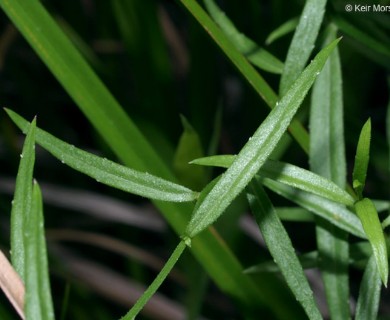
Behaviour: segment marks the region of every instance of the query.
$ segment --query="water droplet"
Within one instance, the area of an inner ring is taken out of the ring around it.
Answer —
[[[25,156],[22,154],[20,154],[20,158],[23,158]]]
[[[320,73],[321,72],[317,72],[316,75],[318,76]]]
[[[65,164],[65,162],[62,158],[61,163],[64,164]]]
[[[252,140],[252,137],[249,137],[248,141]]]
[[[13,205],[15,205],[15,200],[12,200],[11,203]]]

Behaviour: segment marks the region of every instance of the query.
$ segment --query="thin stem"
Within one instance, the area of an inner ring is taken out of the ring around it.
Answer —
[[[184,251],[186,245],[184,241],[180,241],[180,242],[158,275],[152,283],[126,315],[121,318],[121,320],[130,320],[134,319],[143,308],[149,300],[158,289],[172,269]]]

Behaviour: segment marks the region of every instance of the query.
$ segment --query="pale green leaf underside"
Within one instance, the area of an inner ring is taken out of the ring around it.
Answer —
[[[263,184],[268,188],[286,198],[294,202],[298,205],[327,220],[334,225],[358,237],[366,239],[366,237],[359,219],[355,214],[348,210],[344,206],[328,200],[313,194],[308,193],[304,191],[299,191],[291,187],[269,179],[264,179]]]
[[[242,149],[233,163],[211,191],[199,207],[194,213],[187,227],[185,234],[191,238],[211,224],[219,217],[235,197],[240,193],[259,170],[272,152],[285,132],[291,121],[314,81],[324,65],[329,55],[338,43],[338,39],[320,52],[292,86],[285,96],[280,101],[271,112]]]
[[[293,247],[290,239],[285,229],[277,216],[272,204],[261,185],[261,182],[257,179],[253,179],[248,190],[247,196],[252,211],[255,217],[268,248],[276,263],[279,267],[288,285],[294,294],[296,298],[301,304],[310,319],[323,319],[316,305],[312,291],[305,276],[301,265]]]
[[[99,157],[68,144],[40,129],[37,129],[36,140],[39,144],[66,165],[95,179],[99,182],[118,189],[151,199],[176,202],[194,201],[199,194],[185,187],[160,178],[147,173],[140,172],[121,165],[107,159]],[[28,128],[28,122],[18,115],[10,110],[6,110],[9,115],[16,124],[24,131]]]
[[[354,205],[354,200],[351,195],[331,181],[309,171],[287,163],[268,159],[258,173],[262,177],[271,179],[291,186],[301,190],[306,191],[336,202],[350,206]],[[236,156],[230,155],[221,155],[202,158],[191,161],[192,165],[193,164],[224,167],[227,168],[232,164]]]

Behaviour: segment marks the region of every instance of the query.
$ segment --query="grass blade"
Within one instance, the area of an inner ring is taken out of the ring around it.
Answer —
[[[344,189],[346,184],[346,165],[344,141],[342,82],[340,59],[337,48],[329,58],[322,72],[313,87],[310,114],[310,166],[312,171],[334,182],[340,189]],[[335,319],[346,319],[350,317],[349,296],[349,284],[348,273],[349,253],[348,234],[319,217],[316,217],[316,234],[320,265],[330,316]],[[326,31],[325,46],[336,38],[337,30],[336,26],[330,25]],[[354,199],[350,196],[351,201],[350,206],[354,203]]]
[[[281,77],[279,90],[281,97],[286,93],[302,71],[310,56],[322,22],[325,10],[326,0],[307,0],[305,5],[288,51],[283,72]]]
[[[49,278],[47,256],[43,222],[42,197],[38,184],[34,181],[32,193],[32,206],[28,217],[26,217],[24,240],[26,248],[25,252],[26,256],[25,275],[26,290],[25,305],[25,314],[27,320],[48,319],[54,319],[54,313],[51,294]]]
[[[256,179],[251,182],[247,196],[252,210],[268,248],[276,263],[279,267],[290,288],[310,319],[323,319],[316,305],[312,291],[305,276],[301,265],[296,255],[290,239],[285,229],[277,216],[272,204],[259,181]]]
[[[335,41],[326,48],[322,50],[297,80],[288,92],[271,112],[240,152],[236,159],[199,207],[194,213],[186,229],[186,235],[191,238],[215,221],[223,212],[230,203],[244,188],[258,171],[267,159],[284,133],[314,81],[325,63],[327,58],[339,41]]]
[[[83,113],[87,116],[91,123],[122,161],[126,163],[133,163],[132,167],[138,170],[146,171],[147,167],[149,172],[171,179],[172,175],[159,159],[138,129],[130,119],[73,45],[58,25],[48,13],[39,1],[28,1],[18,0],[12,1],[0,0],[0,5],[42,60],[77,104]]]
[[[133,320],[152,296],[158,289],[170,272],[184,251],[186,247],[185,241],[180,241],[178,245],[158,275],[152,283],[148,288],[143,294],[133,307],[126,315],[121,318],[121,320]]]
[[[261,168],[257,174],[263,177],[268,178],[283,183],[301,190],[309,192],[338,203],[344,204],[350,206],[354,204],[355,200],[345,191],[331,181],[309,171],[287,163],[268,159]],[[191,164],[205,165],[210,166],[215,166],[227,168],[232,164],[236,156],[230,155],[219,155],[192,160]]]
[[[205,5],[211,16],[229,39],[237,49],[241,53],[246,56],[248,60],[261,69],[274,73],[281,74],[283,69],[283,63],[269,52],[260,47],[253,41],[238,31],[233,23],[219,7],[215,4],[214,0],[204,0]]]
[[[119,189],[128,192],[148,198],[158,200],[179,202],[192,201],[197,198],[197,193],[185,187],[160,178],[147,173],[139,172],[79,149],[60,140],[40,129],[37,129],[36,140],[39,144],[62,162],[70,167],[91,177],[102,183]],[[10,110],[6,110],[9,115],[16,124],[24,131],[28,128],[28,122]]]
[[[32,183],[35,158],[35,146],[36,120],[34,119],[26,132],[27,134],[21,155],[20,154],[21,159],[17,175],[13,203],[11,213],[11,261],[16,271],[20,276],[23,281],[25,281],[25,247],[24,234],[26,219],[30,211],[32,200]]]
[[[303,191],[298,191],[291,187],[269,179],[264,179],[263,184],[268,188],[280,195],[302,207],[325,219],[339,228],[348,232],[358,237],[365,239],[366,237],[358,217],[355,214],[348,210],[342,205],[337,204],[331,201]]]
[[[355,158],[355,162],[353,172],[353,187],[359,198],[362,199],[362,194],[365,184],[368,165],[369,159],[370,146],[371,134],[371,122],[369,118],[364,125],[361,131],[359,139]]]
[[[376,264],[376,260],[373,255],[368,261],[367,265],[365,269],[362,281],[360,286],[358,299],[357,303],[355,320],[366,320],[377,319],[380,298],[381,286],[380,276]]]
[[[361,221],[363,228],[372,247],[373,253],[379,272],[381,279],[385,286],[387,286],[389,269],[388,266],[388,258],[386,242],[380,221],[375,207],[371,200],[367,198],[364,198],[356,203],[355,206],[356,212]]]

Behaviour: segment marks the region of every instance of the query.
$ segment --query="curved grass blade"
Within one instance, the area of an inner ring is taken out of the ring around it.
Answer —
[[[34,119],[26,132],[27,134],[21,155],[20,154],[21,159],[16,180],[14,196],[11,213],[11,261],[16,271],[24,282],[25,279],[25,247],[24,234],[26,219],[30,211],[32,199],[32,185],[35,156],[36,119]]]
[[[25,305],[25,314],[27,320],[45,319],[44,320],[54,319],[54,313],[51,294],[49,278],[47,256],[44,232],[42,200],[42,196],[38,184],[34,181],[32,193],[32,206],[28,217],[26,217],[24,240],[26,249],[25,279],[26,288]]]
[[[364,125],[361,131],[359,139],[355,158],[355,162],[353,172],[353,187],[359,198],[362,199],[362,194],[365,184],[368,165],[369,159],[370,146],[371,134],[371,122],[369,118]]]
[[[364,272],[363,278],[361,282],[357,304],[355,320],[366,320],[377,319],[380,298],[381,286],[380,276],[376,264],[376,260],[373,255],[368,261],[367,265]]]
[[[281,97],[286,93],[302,71],[309,58],[314,46],[323,18],[325,10],[326,0],[307,0],[306,2],[297,27],[287,54],[283,72],[281,78],[279,91]]]
[[[343,125],[343,105],[341,65],[337,47],[330,56],[322,72],[314,84],[311,98],[310,121],[310,167],[312,171],[334,182],[342,191],[346,184],[346,166]],[[317,245],[320,257],[319,264],[324,284],[330,318],[335,319],[350,319],[348,266],[349,260],[349,251],[348,234],[319,217],[316,217],[316,233]],[[337,29],[333,24],[326,29],[324,46],[336,38]],[[354,199],[348,194],[351,201],[350,206],[354,203]]]
[[[97,156],[77,148],[58,139],[41,129],[37,129],[36,140],[39,144],[66,165],[95,179],[99,182],[118,189],[148,198],[158,200],[180,202],[192,201],[196,199],[199,194],[187,188],[147,173],[140,172],[126,167],[106,159]],[[24,131],[28,128],[28,122],[10,110],[6,110],[13,121]]]
[[[357,216],[343,206],[315,195],[302,191],[297,190],[291,187],[269,179],[264,179],[263,184],[268,188],[289,200],[323,218],[341,229],[346,231],[358,237],[365,239],[366,237],[360,222]]]
[[[309,192],[338,203],[344,204],[349,206],[353,205],[355,201],[350,194],[331,181],[309,171],[287,163],[268,159],[260,169],[257,174],[265,178],[268,178],[283,183],[301,190]],[[229,168],[237,156],[231,155],[219,155],[196,159],[189,163],[194,164]]]
[[[287,21],[271,32],[265,41],[266,44],[269,45],[278,39],[289,33],[294,31],[296,28],[299,22],[299,18],[297,17],[298,18],[294,18]]]
[[[312,291],[305,276],[301,265],[297,257],[288,234],[280,221],[267,195],[258,180],[254,179],[250,184],[247,195],[248,200],[252,211],[255,217],[268,248],[276,263],[279,267],[288,285],[310,319],[323,319],[316,305]]]
[[[144,306],[153,295],[158,289],[170,272],[184,251],[186,247],[186,243],[184,241],[180,241],[178,245],[164,266],[161,270],[158,275],[152,283],[126,315],[121,318],[121,320],[133,320],[138,314]]]
[[[310,88],[325,63],[327,58],[339,41],[337,40],[321,51],[313,61],[306,69],[279,103],[270,113],[265,120],[259,127],[243,148],[233,163],[194,213],[187,227],[185,234],[191,238],[215,221],[223,212],[231,202],[244,188],[258,171],[267,159],[281,138]]]
[[[256,43],[238,31],[233,23],[219,7],[215,4],[214,0],[204,0],[204,3],[211,16],[222,30],[237,49],[240,52],[248,58],[248,60],[261,69],[277,74],[281,74],[283,69],[283,64],[280,60],[264,49],[259,47]]]
[[[357,214],[361,221],[363,228],[372,247],[373,253],[381,279],[385,286],[387,286],[389,269],[388,266],[388,258],[386,242],[381,224],[375,207],[371,200],[366,197],[355,204],[355,209]]]

